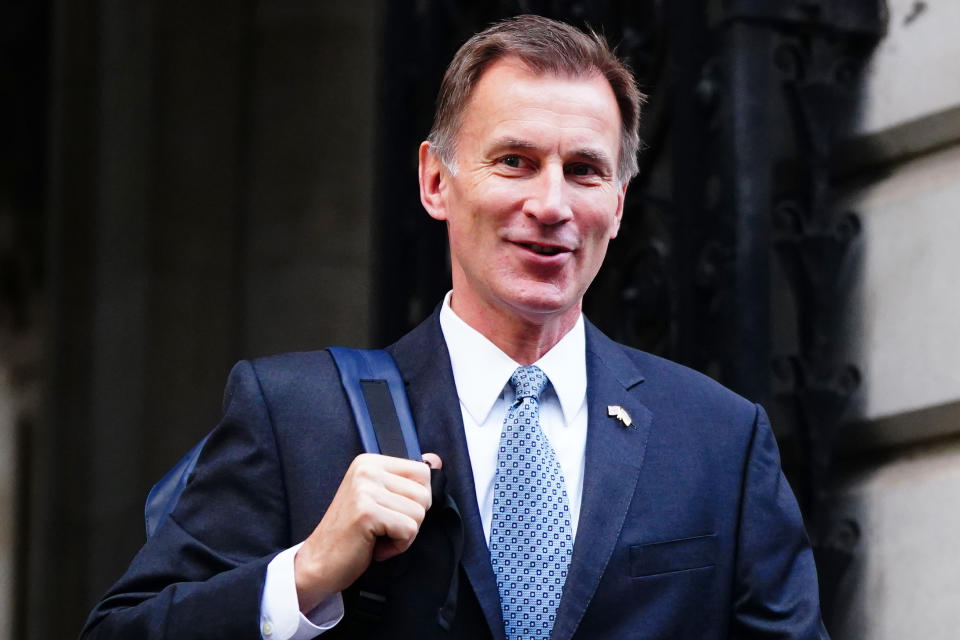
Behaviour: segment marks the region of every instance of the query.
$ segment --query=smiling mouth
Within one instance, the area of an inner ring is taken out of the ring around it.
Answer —
[[[553,256],[565,251],[563,248],[554,246],[549,246],[532,243],[519,243],[524,247],[540,255],[549,256]]]

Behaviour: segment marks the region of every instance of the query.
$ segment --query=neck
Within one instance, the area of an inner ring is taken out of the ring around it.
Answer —
[[[575,325],[579,317],[581,307],[579,303],[574,307],[555,314],[523,314],[490,306],[476,308],[459,300],[455,290],[450,302],[452,310],[465,322],[483,335],[516,362],[522,365],[528,365],[537,361],[560,341]]]

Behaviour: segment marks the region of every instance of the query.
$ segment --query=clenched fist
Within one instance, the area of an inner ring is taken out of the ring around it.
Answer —
[[[366,570],[372,559],[385,560],[405,551],[412,544],[431,504],[430,468],[439,469],[443,463],[435,453],[423,454],[423,462],[374,454],[361,454],[351,463],[329,507],[320,522],[298,551],[293,562],[300,610],[308,613],[327,597],[347,588]]]

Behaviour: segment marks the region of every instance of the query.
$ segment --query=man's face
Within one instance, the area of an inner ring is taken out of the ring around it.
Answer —
[[[582,297],[601,265],[608,243],[618,231],[626,186],[617,182],[620,129],[620,113],[609,83],[600,75],[575,78],[533,73],[515,59],[508,58],[494,63],[481,77],[466,108],[457,141],[455,176],[450,173],[424,146],[421,150],[421,194],[430,216],[447,221],[453,274],[453,309],[474,326],[492,315],[543,325],[556,318],[571,326],[580,311]]]

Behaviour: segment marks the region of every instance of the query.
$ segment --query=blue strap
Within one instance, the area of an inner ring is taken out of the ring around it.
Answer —
[[[171,513],[186,485],[188,479],[196,463],[202,449],[209,436],[208,434],[195,446],[151,488],[146,500],[144,511],[147,538],[152,537],[162,521]]]
[[[329,351],[339,370],[342,384],[354,415],[364,450],[369,453],[394,453],[380,445],[395,438],[389,430],[397,427],[392,423],[392,416],[382,414],[375,419],[371,418],[371,404],[364,392],[364,382],[378,381],[386,384],[391,398],[405,449],[405,458],[421,461],[421,452],[403,381],[392,357],[385,351],[330,347]]]

